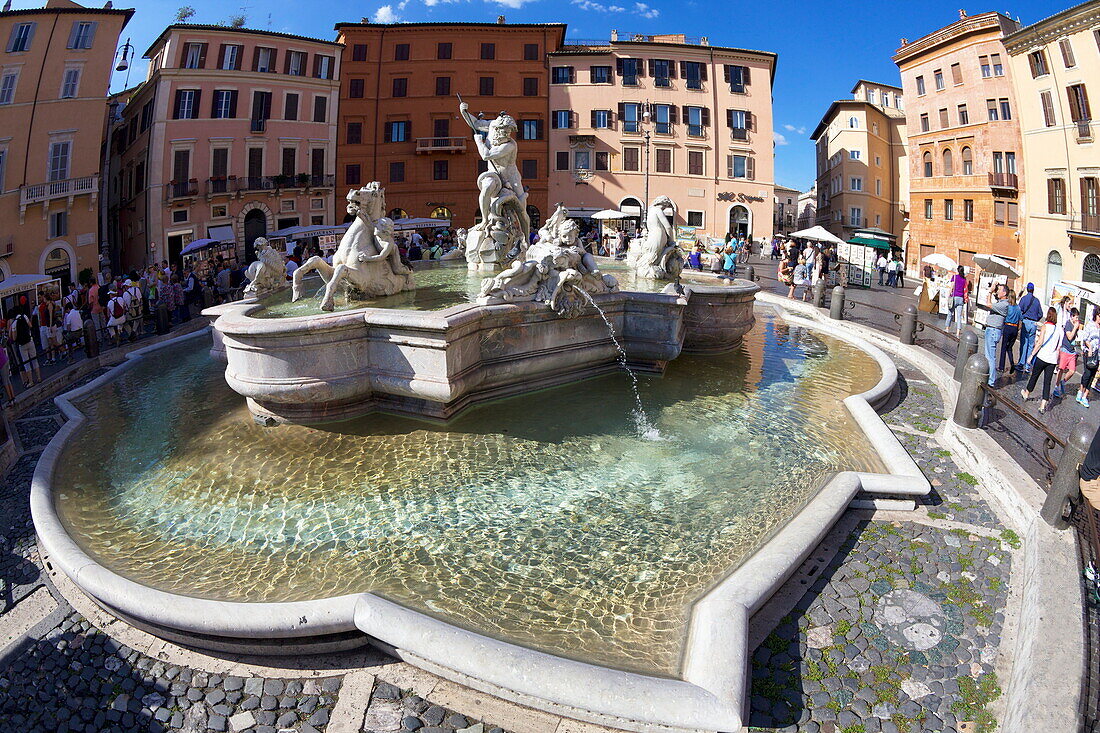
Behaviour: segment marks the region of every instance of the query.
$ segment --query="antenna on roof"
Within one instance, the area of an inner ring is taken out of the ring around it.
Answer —
[[[9,12],[11,9],[11,0],[8,0],[4,3],[3,7],[2,12]]]

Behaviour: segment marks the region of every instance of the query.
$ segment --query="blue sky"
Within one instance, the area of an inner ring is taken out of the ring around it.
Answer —
[[[902,36],[914,39],[957,19],[960,0],[924,0],[920,3],[885,0],[790,0],[784,3],[701,0],[430,0],[371,0],[358,4],[303,0],[142,0],[136,3],[137,12],[125,32],[141,54],[167,23],[172,22],[180,5],[190,4],[197,12],[190,22],[219,23],[242,11],[248,18],[248,26],[331,39],[335,22],[356,22],[363,13],[376,22],[409,21],[493,21],[502,13],[511,22],[567,22],[569,37],[607,39],[610,29],[638,33],[681,32],[689,36],[708,35],[712,44],[772,51],[779,55],[774,94],[776,146],[776,182],[805,191],[815,176],[813,146],[808,137],[831,101],[847,97],[857,78],[896,84],[900,78],[891,58]],[[964,6],[971,15],[997,8],[1028,25],[1068,6],[1060,1],[1015,0],[1004,7]],[[131,84],[144,76],[144,61],[131,69]],[[113,89],[122,88],[124,74],[116,74]],[[36,6],[40,3],[15,2],[16,7]],[[127,7],[127,0],[115,0],[115,7]]]

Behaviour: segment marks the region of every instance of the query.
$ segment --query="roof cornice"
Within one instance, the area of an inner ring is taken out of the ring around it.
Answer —
[[[1089,0],[1089,1],[1067,9],[1031,25],[1025,27],[1006,36],[1004,42],[1007,51],[1014,56],[1038,46],[1043,46],[1051,43],[1063,36],[1094,28],[1100,21],[1100,0]]]
[[[969,36],[981,34],[993,34],[1004,37],[1006,27],[1019,27],[1017,22],[998,12],[988,12],[973,16],[968,16],[900,47],[895,53],[893,60],[896,64],[900,65],[930,51]]]
[[[320,44],[342,49],[343,43],[298,35],[279,32],[247,28],[234,28],[227,26],[211,24],[186,24],[178,23],[167,26],[161,33],[150,45],[143,55],[144,58],[150,58],[150,53],[157,47],[163,43],[170,34],[176,31],[185,32],[237,34],[255,35],[264,37],[296,40],[312,43]]]

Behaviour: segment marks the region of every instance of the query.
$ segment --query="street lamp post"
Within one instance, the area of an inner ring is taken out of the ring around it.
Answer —
[[[644,185],[644,192],[642,206],[642,226],[644,227],[647,220],[648,206],[650,200],[649,191],[650,162],[651,148],[651,133],[649,129],[650,116],[650,103],[647,101],[642,115],[643,137],[645,152]]]

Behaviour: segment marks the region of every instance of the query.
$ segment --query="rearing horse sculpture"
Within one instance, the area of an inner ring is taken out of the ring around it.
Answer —
[[[357,190],[353,189],[347,193],[347,211],[355,217],[342,239],[330,265],[320,257],[312,257],[296,270],[293,276],[293,301],[302,298],[302,278],[310,272],[317,271],[326,283],[321,305],[322,310],[333,311],[336,289],[343,284],[350,298],[368,299],[389,295],[416,288],[411,269],[401,262],[400,254],[395,242],[393,221],[385,217],[385,193],[377,181]]]

